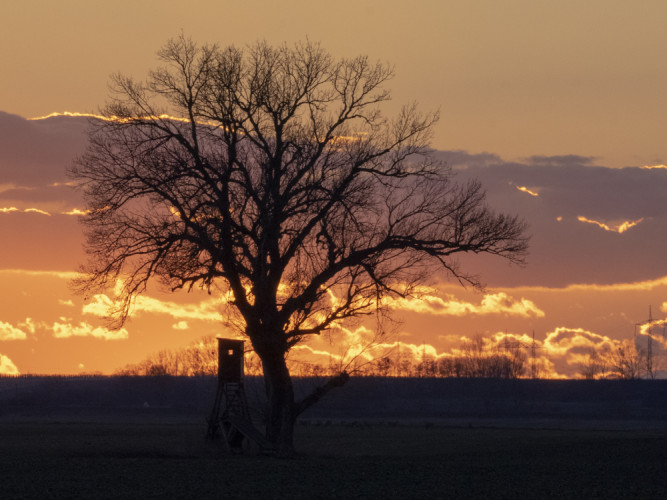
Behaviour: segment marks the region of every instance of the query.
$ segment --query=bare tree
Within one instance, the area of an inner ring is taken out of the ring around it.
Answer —
[[[638,349],[635,343],[628,341],[620,342],[614,349],[605,350],[598,352],[592,352],[589,356],[587,361],[582,365],[580,373],[587,379],[604,378],[633,379],[637,379],[645,375],[648,379],[652,374],[645,368],[649,365],[646,361],[647,353],[641,349]]]
[[[612,376],[622,379],[636,379],[640,377],[645,354],[637,350],[633,343],[624,343],[615,350],[611,351],[609,357],[609,371]]]
[[[592,352],[587,359],[582,365],[581,373],[585,379],[589,379],[606,378],[610,368],[608,359],[609,357],[608,353],[603,356],[596,352]]]
[[[462,342],[459,356],[443,358],[439,361],[438,370],[441,376],[450,377],[485,378],[497,378],[514,379],[522,377],[526,370],[526,355],[520,342],[509,339],[505,339],[502,344],[494,347],[485,344],[484,338],[478,334],[471,339],[467,339]]]
[[[172,289],[200,287],[229,292],[245,334],[262,362],[269,404],[266,435],[281,453],[291,453],[294,418],[319,398],[296,401],[284,356],[294,345],[347,319],[376,312],[386,297],[406,296],[438,266],[462,283],[480,286],[478,278],[459,269],[452,257],[461,252],[494,254],[521,263],[527,246],[524,224],[514,216],[496,214],[487,207],[480,183],[455,184],[449,168],[431,159],[428,143],[437,114],[421,114],[414,105],[405,106],[395,119],[384,118],[379,106],[391,97],[385,85],[392,75],[392,69],[363,57],[335,59],[314,42],[275,47],[260,42],[248,48],[200,46],[182,37],[170,40],[158,54],[164,66],[152,72],[145,83],[116,75],[111,103],[105,108],[106,119],[93,124],[88,150],[70,171],[81,186],[90,211],[85,220],[89,259],[80,288],[87,292],[122,284],[117,321],[125,320],[133,299],[155,278]],[[326,384],[327,389],[345,381],[346,373]]]

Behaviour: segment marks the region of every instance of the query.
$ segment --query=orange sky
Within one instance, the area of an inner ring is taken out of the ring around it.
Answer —
[[[0,59],[5,77],[0,80],[0,109],[26,117],[41,116],[54,111],[96,111],[106,98],[109,74],[119,71],[141,77],[155,62],[154,54],[166,39],[183,32],[199,40],[242,45],[263,37],[274,44],[311,37],[336,54],[352,56],[363,53],[395,65],[394,93],[396,106],[416,98],[426,109],[440,108],[443,114],[433,144],[440,149],[463,149],[473,152],[490,151],[510,160],[537,154],[548,155],[576,154],[597,157],[604,165],[616,167],[667,162],[661,103],[667,98],[667,64],[665,60],[667,4],[661,0],[630,3],[625,0],[564,0],[556,2],[478,0],[473,2],[443,0],[375,1],[344,0],[319,6],[310,0],[234,2],[213,0],[191,0],[185,7],[182,1],[162,0],[91,2],[84,0],[1,2]]]
[[[442,110],[432,143],[462,177],[480,177],[494,207],[521,214],[530,222],[533,238],[528,266],[520,270],[487,258],[464,261],[465,265],[479,270],[490,286],[485,295],[462,289],[437,275],[421,300],[394,304],[394,317],[400,321],[386,347],[400,339],[406,352],[427,345],[437,356],[451,351],[463,338],[481,334],[494,343],[500,331],[524,340],[533,333],[549,357],[553,374],[575,376],[580,352],[632,339],[635,324],[646,319],[651,304],[655,318],[667,315],[667,265],[666,168],[639,168],[667,164],[662,106],[667,97],[667,62],[663,56],[667,33],[663,27],[667,3],[647,0],[635,5],[620,0],[543,2],[521,1],[338,2],[325,12],[310,1],[233,3],[193,0],[185,12],[181,1],[157,0],[97,3],[72,0],[36,1],[4,2],[0,7],[0,54],[4,76],[0,85],[0,151],[0,372],[51,373],[110,372],[160,349],[181,346],[202,335],[221,332],[218,304],[208,296],[150,293],[122,332],[108,332],[100,315],[106,297],[76,297],[68,287],[69,274],[83,261],[81,229],[72,210],[84,208],[68,185],[64,170],[85,145],[85,119],[59,117],[33,121],[27,119],[64,111],[93,112],[105,103],[109,74],[118,71],[140,77],[156,64],[155,51],[170,37],[182,31],[200,41],[242,45],[262,37],[274,43],[311,37],[338,56],[364,54],[395,64],[394,99],[387,113],[415,98],[423,108]],[[352,326],[338,336],[356,342],[373,324]],[[307,352],[338,352],[324,337],[311,343]]]

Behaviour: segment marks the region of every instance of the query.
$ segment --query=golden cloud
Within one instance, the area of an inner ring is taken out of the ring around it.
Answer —
[[[0,208],[0,213],[11,213],[15,212],[32,213],[36,213],[41,215],[52,216],[49,212],[36,208],[32,208],[20,209],[14,206],[8,207]]]
[[[57,117],[80,117],[93,118],[104,121],[127,123],[134,119],[149,120],[165,119],[187,123],[189,123],[190,119],[175,117],[167,114],[163,114],[156,116],[144,116],[131,119],[125,118],[120,118],[117,116],[106,116],[97,114],[63,111],[65,112],[55,112],[39,117],[28,118],[29,121],[37,121]]]
[[[53,215],[49,211],[33,207],[21,209],[15,206],[6,207],[0,208],[0,213],[34,213],[49,216]],[[68,211],[61,212],[59,213],[63,215],[78,216],[84,216],[90,214],[90,210],[75,208]]]
[[[0,354],[0,374],[5,375],[20,375],[19,371],[15,364],[6,356]]]
[[[22,186],[12,183],[6,183],[4,184],[0,184],[0,193],[12,190],[33,190],[36,188],[27,186]]]
[[[593,351],[597,351],[601,350],[607,351],[612,349],[617,346],[618,341],[613,340],[608,337],[580,328],[557,327],[553,331],[548,333],[544,342],[543,346],[549,355],[565,355],[570,351],[574,349],[589,349]]]
[[[170,315],[176,319],[187,319],[220,322],[223,318],[219,310],[222,303],[221,299],[213,299],[202,302],[198,304],[179,304],[169,301],[163,301],[147,296],[138,296],[134,307],[137,312],[141,312]]]
[[[49,118],[65,116],[70,117],[90,117],[102,119],[106,118],[100,115],[88,113],[84,113],[64,111],[65,112],[54,112],[47,115],[42,116],[38,117],[28,118],[28,120],[33,121],[43,120]]]
[[[517,300],[502,291],[494,294],[485,294],[479,305],[461,301],[448,294],[444,299],[438,296],[425,294],[418,297],[408,298],[389,299],[387,305],[393,309],[410,311],[425,314],[459,316],[468,315],[478,315],[501,314],[511,316],[528,317],[532,316],[539,317],[544,317],[544,312],[537,307],[532,301],[524,298]]]
[[[639,325],[639,331],[637,332],[639,336],[650,336],[654,340],[666,347],[667,347],[667,338],[664,336],[667,331],[667,319],[657,319]]]
[[[179,320],[197,320],[221,322],[223,318],[219,310],[222,303],[221,299],[213,299],[201,302],[198,304],[181,304],[171,301],[164,301],[148,296],[141,295],[136,298],[131,311],[132,315],[143,313],[165,314]],[[104,294],[96,294],[91,301],[83,306],[82,311],[84,314],[88,314],[100,317],[109,317],[119,307],[119,303],[110,298]]]
[[[306,343],[295,346],[290,353],[291,361],[314,362],[336,365],[339,370],[348,370],[363,366],[375,360],[383,358],[397,358],[415,363],[428,359],[436,360],[451,355],[447,353],[439,353],[434,345],[426,343],[419,344],[406,342],[397,339],[408,336],[405,331],[395,340],[377,335],[377,333],[363,326],[353,329],[342,327],[336,328],[336,342],[328,341],[321,337],[312,338]]]
[[[82,307],[82,314],[88,314],[100,317],[106,317],[112,314],[115,304],[106,294],[96,294],[91,301]]]
[[[322,357],[328,359],[332,359],[338,361],[342,359],[342,355],[329,351],[320,349],[316,349],[306,344],[298,344],[291,349],[290,354],[297,355],[297,357],[301,354],[306,354],[310,358],[311,356]]]
[[[630,347],[630,341],[620,341],[580,328],[559,327],[548,333],[543,345],[544,354],[555,366],[554,371],[559,375],[563,375],[569,378],[584,377],[583,372],[587,367],[600,360],[609,358],[610,354],[619,352]]]
[[[29,316],[26,320],[18,325],[19,327],[24,329],[33,334],[36,332],[36,326],[33,321]]]
[[[149,121],[166,120],[184,123],[192,123],[189,118],[173,116],[165,113],[158,115],[148,115],[128,117],[120,117],[116,115],[107,116],[98,114],[65,111],[63,112],[55,112],[45,115],[26,119],[30,121],[38,121],[51,118],[64,117],[76,117],[93,118],[102,121],[124,123],[130,123],[136,121]],[[357,132],[352,135],[342,135],[333,137],[331,144],[335,148],[339,142],[359,142],[363,137],[369,134],[366,132]],[[196,120],[195,123],[219,128],[220,124],[212,120]],[[61,183],[54,183],[54,186],[63,184]]]
[[[22,330],[13,326],[13,325],[7,322],[0,321],[0,341],[17,340],[24,340],[27,338],[27,334]]]
[[[124,328],[117,330],[111,330],[105,327],[95,327],[86,322],[79,322],[78,326],[68,322],[66,323],[54,322],[50,328],[53,332],[53,337],[58,338],[83,337],[90,337],[107,340],[116,340],[127,339],[129,335],[128,331]]]
[[[83,216],[87,215],[91,213],[91,210],[82,210],[77,208],[73,208],[72,210],[64,212],[61,212],[61,214],[66,215]]]
[[[522,286],[510,289],[514,291],[531,292],[561,292],[584,291],[609,292],[632,291],[649,291],[661,287],[667,286],[667,276],[656,279],[626,283],[596,284],[588,283],[572,284],[565,287],[556,288],[552,288],[541,286]],[[667,301],[663,306],[665,312],[667,312]]]
[[[528,188],[524,186],[515,186],[518,190],[526,193],[534,197],[538,197],[540,195],[539,194],[535,189],[535,191]]]
[[[592,224],[596,225],[606,231],[615,232],[621,234],[642,222],[645,219],[641,218],[633,221],[624,221],[615,224],[611,226],[605,223],[590,219],[583,216],[578,216],[577,220],[581,222]]]
[[[489,345],[495,348],[502,346],[506,346],[510,345],[515,346],[527,347],[531,345],[533,341],[532,337],[525,333],[519,333],[498,332],[489,338]]]
[[[28,208],[23,210],[24,213],[35,213],[48,216],[50,216],[52,215],[48,212],[40,209],[34,208]]]

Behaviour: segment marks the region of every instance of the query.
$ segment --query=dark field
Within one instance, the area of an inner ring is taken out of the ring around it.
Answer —
[[[296,426],[297,458],[284,460],[263,456],[251,445],[244,455],[227,455],[222,444],[205,440],[205,418],[212,394],[211,380],[121,379],[68,380],[35,378],[22,380],[0,379],[0,498],[316,498],[620,498],[667,499],[667,425],[664,383],[610,384],[482,381],[354,380],[327,399]]]
[[[298,458],[282,461],[250,451],[242,456],[225,455],[221,446],[204,441],[202,425],[136,424],[77,424],[43,423],[4,423],[0,428],[0,460],[2,498],[395,498],[665,498],[667,494],[667,433],[660,431],[620,431],[451,428],[377,425],[369,428],[342,426],[299,426],[297,436]]]

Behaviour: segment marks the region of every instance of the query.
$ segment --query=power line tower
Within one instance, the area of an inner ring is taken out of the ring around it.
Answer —
[[[639,327],[639,333],[647,336],[646,347],[646,357],[645,362],[646,378],[655,379],[655,373],[653,367],[653,342],[652,333],[653,327],[652,308],[649,304],[649,316],[647,321],[635,324],[635,343],[637,340],[637,327]],[[645,326],[645,329],[641,328]]]
[[[647,333],[647,361],[646,359],[647,378],[654,379],[653,364],[653,354],[652,323],[653,321],[651,307],[649,304],[649,313]]]
[[[536,352],[535,333],[533,328],[532,333],[532,339],[530,349],[531,365],[531,379],[535,379],[536,377]]]

